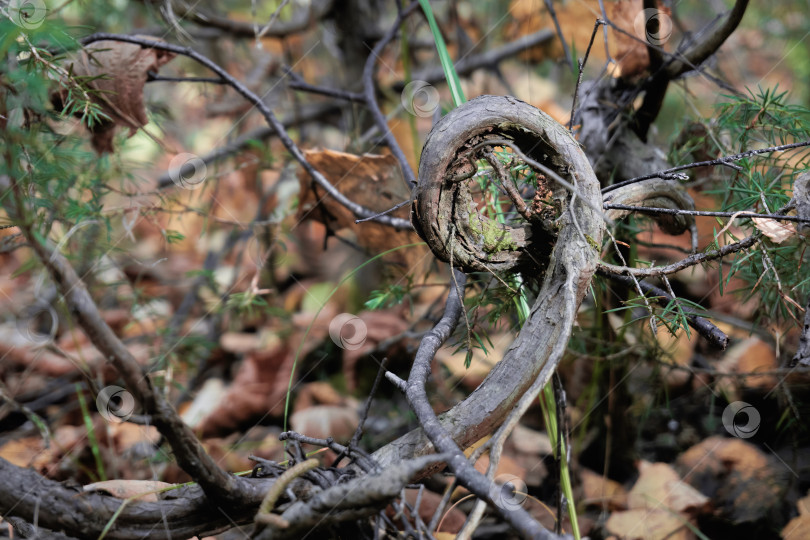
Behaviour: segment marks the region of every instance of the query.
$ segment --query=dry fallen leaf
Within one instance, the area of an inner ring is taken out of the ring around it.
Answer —
[[[307,160],[333,184],[347,198],[373,211],[383,212],[402,202],[410,200],[411,193],[402,176],[398,161],[391,154],[386,156],[366,154],[361,156],[329,150],[317,151],[311,150],[305,152]],[[373,256],[390,249],[408,244],[422,242],[412,230],[394,231],[388,226],[372,222],[355,223],[355,215],[333,199],[302,170],[299,176],[301,187],[300,216],[323,222],[333,231],[345,229],[354,232],[358,243]],[[403,274],[412,272],[428,260],[426,246],[416,246],[396,251],[386,256],[385,260],[398,268],[398,273]],[[408,219],[410,206],[406,205],[387,215]]]
[[[743,373],[754,373],[760,371],[769,371],[779,368],[775,350],[769,344],[754,336],[746,339],[730,348],[725,354],[723,359],[714,366],[718,372],[734,374]],[[718,379],[717,386],[729,399],[738,400],[740,387],[749,388],[755,388],[769,392],[777,383],[777,379],[771,375],[754,375],[742,378],[732,377],[722,377]]]
[[[197,426],[205,438],[229,433],[252,421],[269,416],[281,416],[284,412],[288,386],[292,373],[297,351],[297,344],[304,341],[304,331],[312,320],[312,315],[300,314],[294,318],[294,331],[285,341],[269,339],[265,348],[247,353],[233,380],[218,400],[214,409]],[[308,334],[303,348],[300,352],[301,359],[328,335],[329,322],[334,316],[334,309],[328,304],[319,314]]]
[[[774,219],[760,218],[751,218],[756,228],[775,243],[781,243],[793,236],[797,233],[795,226],[790,223],[782,223]]]
[[[138,500],[146,502],[158,502],[158,494],[153,492],[174,486],[171,484],[159,481],[145,480],[109,480],[86,485],[82,488],[85,492],[96,491],[103,491],[117,498],[126,499],[136,496]]]
[[[439,363],[449,370],[454,379],[460,380],[463,385],[471,390],[479,386],[492,369],[504,357],[507,347],[512,343],[513,335],[507,333],[491,334],[490,339],[494,347],[485,352],[479,348],[474,348],[469,368],[465,364],[466,356],[464,352],[453,353],[452,349],[442,348],[437,352],[436,359]]]
[[[699,489],[709,497],[720,515],[734,524],[750,523],[765,519],[781,506],[783,497],[789,483],[787,479],[790,473],[786,467],[753,445],[741,439],[712,436],[692,447],[678,457],[677,468],[684,472],[684,480]]]
[[[545,456],[551,454],[553,449],[548,435],[544,432],[540,432],[518,424],[511,433],[509,441],[514,448],[516,452]]]
[[[582,484],[582,502],[589,506],[599,506],[606,505],[608,509],[613,510],[627,509],[627,501],[628,497],[627,492],[622,485],[615,481],[594,472],[588,469],[583,468],[580,472],[580,477]]]
[[[130,136],[148,123],[143,94],[149,71],[155,72],[173,58],[176,54],[166,51],[143,47],[137,44],[112,41],[99,41],[91,44],[80,51],[70,67],[75,78],[94,78],[86,83],[95,92],[91,95],[110,119],[90,127],[93,133],[92,144],[98,153],[113,152],[112,140],[117,126],[128,127]],[[67,99],[67,90],[63,90],[55,97],[58,102],[65,103]],[[146,35],[146,39],[156,39]]]
[[[197,426],[204,437],[214,436],[232,432],[248,422],[270,415],[278,416],[283,413],[288,382],[291,375],[295,352],[291,347],[282,344],[268,350],[251,353],[242,362],[233,381],[222,395],[215,408]]]
[[[709,499],[690,485],[680,479],[679,475],[669,464],[641,462],[639,466],[640,472],[639,478],[628,494],[628,506],[632,509],[648,508],[653,509],[668,509],[674,512],[703,512],[709,509]]]
[[[806,538],[810,538],[810,494],[809,494],[797,502],[797,507],[799,512],[799,516],[793,518],[781,531],[781,535],[784,540],[797,540]]]
[[[644,10],[643,0],[620,0],[616,2],[605,3],[607,17],[620,31],[611,26],[608,30],[608,47],[610,55],[618,64],[612,75],[627,79],[643,74],[650,64],[646,40],[658,47],[664,48],[671,35],[673,29],[669,8],[661,7],[657,10]],[[593,32],[593,26],[597,18],[604,18],[598,0],[582,0],[576,2],[556,3],[555,10],[565,41],[573,43],[577,52],[586,51]],[[513,22],[506,26],[510,39],[530,34],[545,28],[555,28],[554,23],[542,0],[512,0],[509,10]],[[563,49],[557,36],[552,40],[528,50],[525,55],[535,61],[562,57]],[[590,55],[591,61],[600,62],[606,59],[603,37],[603,28],[599,28]]]
[[[364,333],[362,346],[342,349],[344,381],[349,392],[355,391],[362,384],[363,368],[369,364],[363,364],[362,360],[377,350],[380,344],[397,336],[401,336],[408,328],[408,322],[399,309],[393,307],[392,309],[373,311],[366,311],[359,313],[357,317],[364,323]],[[384,355],[393,360],[406,354],[405,338],[388,343],[388,347],[383,351]],[[375,371],[378,364],[374,363]]]
[[[630,510],[612,513],[606,524],[607,530],[625,540],[693,540],[695,536],[686,525],[686,520],[675,513],[662,510],[631,509]]]
[[[330,437],[340,443],[348,442],[353,435],[359,423],[357,406],[319,406],[304,409],[291,415],[290,422],[292,430],[307,436],[322,439]]]
[[[810,516],[806,515],[801,515],[792,519],[781,531],[781,537],[785,540],[800,540],[810,538]]]

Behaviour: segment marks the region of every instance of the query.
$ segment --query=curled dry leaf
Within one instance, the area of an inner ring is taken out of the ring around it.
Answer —
[[[751,218],[756,228],[775,243],[781,243],[793,236],[797,233],[796,229],[791,223],[782,223],[776,220],[764,218]]]
[[[70,71],[76,79],[88,78],[84,83],[93,91],[92,96],[110,120],[89,127],[93,134],[92,143],[95,150],[100,153],[114,151],[112,143],[116,128],[120,126],[129,128],[129,137],[148,123],[143,94],[149,71],[155,72],[173,58],[175,53],[143,47],[136,44],[113,41],[97,41],[81,50],[70,66]],[[55,103],[62,104],[67,100],[67,91],[63,89],[54,99]]]

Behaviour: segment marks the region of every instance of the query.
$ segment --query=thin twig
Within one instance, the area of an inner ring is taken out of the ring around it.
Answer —
[[[749,150],[741,153],[706,161],[692,163],[675,167],[654,173],[634,178],[611,185],[602,189],[603,194],[625,186],[645,180],[654,178],[671,179],[686,179],[685,175],[674,175],[673,173],[683,170],[701,167],[721,165],[740,160],[756,155],[774,152],[779,152],[802,147],[810,146],[810,140],[805,141],[761,149]]]
[[[356,447],[358,444],[363,432],[365,421],[366,421],[375,395],[382,378],[387,369],[388,357],[384,357],[380,364],[377,375],[374,381],[363,410],[360,416],[360,420],[356,430],[348,446],[351,447]]]
[[[561,27],[555,10],[553,6],[552,0],[544,0],[545,5],[553,21],[558,37],[563,48],[565,59],[573,72],[575,68],[568,45],[563,35]]]
[[[710,321],[698,315],[691,311],[679,308],[683,312],[686,317],[687,323],[713,346],[721,350],[725,350],[728,344],[729,339],[727,335]],[[644,293],[652,295],[658,304],[667,307],[670,301],[677,300],[674,294],[669,294],[657,287],[645,281],[636,281]],[[632,286],[633,282],[630,277],[613,274],[600,270],[596,273],[628,286]]]
[[[363,70],[363,84],[366,104],[376,124],[381,131],[389,149],[399,162],[404,177],[410,188],[414,188],[416,184],[416,177],[405,155],[389,127],[386,120],[379,107],[376,97],[376,86],[374,80],[377,62],[383,50],[396,35],[404,19],[412,13],[419,5],[418,1],[414,1],[399,13],[394,23],[383,37],[374,47],[369,55]]]
[[[618,275],[638,277],[654,277],[668,274],[672,274],[695,265],[710,261],[752,247],[761,240],[762,234],[759,231],[739,241],[705,253],[694,254],[677,262],[668,265],[648,268],[632,268],[625,266],[617,266],[612,264],[601,262],[598,265],[597,271]]]
[[[137,44],[145,47],[169,51],[191,58],[214,72],[255,107],[262,115],[275,132],[286,148],[318,185],[322,187],[332,198],[356,215],[362,217],[372,216],[377,213],[348,199],[317,170],[309,163],[303,153],[291,138],[282,124],[261,98],[232,76],[220,66],[207,57],[190,48],[155,40],[126,35],[102,33],[97,33],[83,38],[80,42],[84,45],[103,40],[118,41]],[[383,216],[375,219],[379,222],[391,226],[397,229],[411,229],[410,221],[403,219]]]
[[[599,26],[606,24],[602,19],[596,19],[591,37],[584,58],[579,63],[579,70],[574,92],[571,113],[568,128],[570,132],[573,126],[573,122],[576,110],[577,100],[580,87],[582,80],[584,68],[587,62]]]
[[[365,103],[366,99],[364,95],[360,93],[352,92],[340,89],[318,86],[307,83],[301,76],[294,72],[290,66],[282,66],[284,74],[291,79],[287,86],[293,89],[327,96],[348,101]]]
[[[724,217],[733,219],[754,218],[770,219],[802,223],[810,223],[810,219],[787,215],[766,213],[762,214],[754,212],[733,212],[703,211],[687,210],[653,207],[647,207],[618,204],[606,204],[602,207],[607,210],[613,209],[622,210],[627,210],[639,213],[655,215],[663,214],[676,215],[688,215],[702,217]]]
[[[402,207],[412,203],[412,200],[408,199],[410,200],[403,201],[390,208],[370,217],[355,220],[355,224],[367,221],[372,220],[380,216],[382,216],[395,211]]]

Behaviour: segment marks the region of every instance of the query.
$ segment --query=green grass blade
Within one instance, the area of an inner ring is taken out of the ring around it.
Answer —
[[[81,411],[87,434],[88,441],[96,466],[99,477],[99,481],[106,481],[107,479],[103,463],[97,438],[96,438],[91,415],[80,386],[77,382],[76,387],[75,386]]]
[[[432,8],[428,0],[418,0],[428,21],[435,42],[441,65],[444,71],[445,75],[455,107],[459,106],[466,101],[458,75],[455,69],[449,53],[434,16]]]

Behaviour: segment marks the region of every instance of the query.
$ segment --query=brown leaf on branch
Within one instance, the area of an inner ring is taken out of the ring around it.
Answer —
[[[378,212],[383,212],[402,202],[410,200],[411,193],[402,176],[397,160],[391,155],[357,155],[329,150],[317,151],[312,150],[305,152],[307,160],[319,171],[344,195],[355,203]],[[394,231],[390,227],[373,222],[355,223],[355,215],[333,199],[321,188],[316,186],[303,170],[299,176],[301,188],[300,216],[319,221],[334,231],[347,230],[355,233],[357,243],[371,254],[375,255],[390,249],[408,244],[420,242],[419,238],[413,231]],[[404,273],[411,272],[425,260],[426,247],[420,246],[398,250],[386,256],[385,260],[397,266]],[[387,215],[408,219],[410,204]]]
[[[167,51],[146,48],[136,44],[113,41],[98,41],[80,51],[69,68],[74,78],[90,78],[86,82],[86,86],[93,90],[92,97],[110,119],[88,127],[93,134],[92,143],[95,150],[100,153],[113,152],[113,137],[118,126],[129,128],[129,137],[149,122],[144,104],[143,91],[150,71],[154,72],[174,58],[175,54]],[[64,88],[55,98],[56,103],[64,104],[69,96]]]
[[[796,229],[791,223],[781,223],[775,220],[764,218],[752,218],[755,227],[771,240],[776,243],[781,243],[793,236],[797,233]]]

